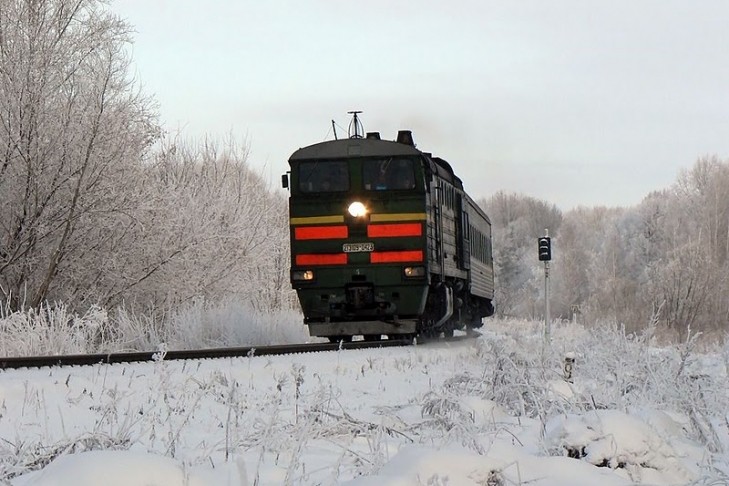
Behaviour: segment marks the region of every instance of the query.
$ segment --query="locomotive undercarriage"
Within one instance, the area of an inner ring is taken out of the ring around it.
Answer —
[[[361,335],[370,340],[379,339],[384,335],[399,337],[417,335],[418,316],[422,314],[424,305],[417,305],[418,302],[424,302],[426,298],[427,285],[413,285],[377,286],[370,280],[346,283],[344,287],[321,289],[316,298],[308,301],[307,314],[304,321],[308,326],[311,335],[327,337],[332,341],[351,340],[352,336]]]
[[[493,308],[488,300],[470,295],[467,291],[466,283],[462,280],[454,279],[449,281],[439,282],[431,285],[425,311],[418,323],[418,334],[433,338],[441,333],[446,337],[451,337],[456,330],[469,330],[479,328],[483,325],[482,318],[493,314]]]
[[[450,337],[458,330],[470,330],[482,327],[482,318],[493,314],[493,308],[489,300],[476,297],[468,293],[466,283],[462,280],[453,279],[445,281],[440,281],[423,288],[425,303],[417,315],[398,315],[398,307],[393,301],[382,298],[373,285],[367,283],[346,285],[344,292],[336,295],[332,294],[327,297],[327,313],[318,318],[311,315],[304,321],[309,327],[311,335],[328,337],[332,341],[350,341],[352,336],[361,335],[367,340],[379,340],[385,335],[393,339],[420,336],[431,338],[442,334],[446,337]]]

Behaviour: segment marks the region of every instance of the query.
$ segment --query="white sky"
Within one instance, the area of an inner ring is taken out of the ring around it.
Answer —
[[[221,139],[230,134],[249,141],[252,162],[277,181],[294,149],[331,137],[331,119],[346,129],[349,110],[360,109],[366,131],[380,131],[384,138],[393,139],[398,129],[412,129],[418,147],[449,160],[473,197],[486,197],[498,190],[519,192],[568,208],[578,205],[634,205],[651,191],[668,187],[682,168],[688,168],[703,154],[729,155],[729,3],[719,0],[695,2],[667,0],[619,1],[512,1],[470,0],[456,2],[371,0],[366,2],[331,1],[159,0],[115,0],[111,7],[137,29],[134,51],[137,73],[147,92],[156,95],[166,128],[196,138],[206,134]]]

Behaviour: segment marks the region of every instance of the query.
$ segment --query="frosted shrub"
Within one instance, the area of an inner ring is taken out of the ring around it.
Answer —
[[[222,302],[206,302],[202,300],[169,312],[156,319],[144,317],[144,322],[138,322],[139,318],[126,318],[120,323],[124,328],[128,328],[126,333],[131,340],[138,336],[146,336],[146,340],[140,343],[148,349],[160,342],[167,342],[171,349],[190,349],[232,346],[248,346],[292,343],[306,341],[309,337],[300,315],[293,311],[284,311],[264,313],[235,300],[229,299]],[[139,329],[146,332],[135,331]]]
[[[640,406],[645,407],[668,408],[685,413],[694,410],[708,411],[717,409],[725,403],[726,399],[721,392],[723,385],[714,378],[696,372],[699,356],[693,352],[692,341],[680,345],[660,348],[653,346],[651,332],[627,334],[622,326],[595,326],[582,342],[575,342],[576,349],[581,357],[577,367],[577,373],[584,387],[583,391],[597,407],[626,410]]]
[[[0,316],[0,352],[5,356],[50,355],[59,354],[92,353],[105,346],[111,333],[109,320],[106,311],[93,305],[82,317],[71,313],[64,304],[42,305],[37,309],[22,310]]]
[[[627,333],[624,326],[608,322],[593,324],[589,329],[566,323],[559,323],[553,327],[553,340],[546,344],[538,324],[494,320],[485,337],[477,342],[476,358],[483,368],[480,375],[469,372],[457,373],[443,382],[443,390],[437,394],[444,397],[475,397],[497,403],[512,416],[538,419],[544,428],[551,417],[562,415],[580,416],[597,410],[612,409],[630,413],[640,410],[667,410],[677,414],[685,424],[688,436],[712,450],[721,450],[723,446],[717,431],[723,426],[715,411],[726,410],[728,405],[726,373],[704,371],[710,363],[723,362],[695,352],[696,338],[689,337],[683,344],[663,347],[655,346],[654,329],[649,328],[640,333]],[[570,383],[564,379],[564,356],[575,359]],[[435,402],[431,396],[423,399],[424,410],[442,410],[443,401]],[[455,398],[452,409],[463,404]]]
[[[432,392],[424,396],[421,408],[421,415],[430,419],[439,427],[448,430],[452,429],[459,423],[465,422],[474,423],[473,415],[462,407],[458,399],[454,396],[442,396]]]
[[[164,344],[171,350],[298,343],[311,340],[300,313],[292,310],[264,313],[233,299],[219,302],[196,301],[187,306],[169,312],[136,314],[123,307],[118,309],[110,317],[105,309],[93,305],[82,315],[73,314],[64,304],[43,305],[39,308],[12,312],[6,309],[0,313],[0,353],[5,356],[31,356],[131,351],[152,351]]]
[[[165,325],[170,331],[168,340],[173,348],[186,349],[208,347],[265,345],[304,342],[309,339],[307,329],[303,324],[303,319],[299,313],[292,311],[262,312],[240,301],[228,298],[220,302],[207,302],[200,300],[173,312],[167,316]]]

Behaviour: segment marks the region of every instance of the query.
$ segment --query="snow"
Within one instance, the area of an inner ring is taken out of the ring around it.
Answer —
[[[479,339],[421,344],[413,347],[193,361],[171,361],[62,368],[9,370],[0,372],[0,476],[13,486],[118,485],[132,486],[293,484],[394,485],[534,485],[538,486],[664,484],[728,484],[726,353],[683,353],[677,348],[660,349],[638,339],[621,340],[619,332],[585,330],[566,325],[555,330],[556,339],[547,350],[541,343],[538,328],[490,321],[491,327]],[[575,361],[572,384],[562,379],[562,357],[571,352]],[[694,374],[683,379],[679,372],[688,369]]]
[[[89,451],[76,454],[61,456],[37,474],[29,475],[27,484],[19,480],[19,484],[55,486],[103,484],[107,486],[154,485],[177,485],[202,486],[208,484],[246,484],[245,469],[237,469],[238,464],[229,465],[215,477],[186,472],[176,460],[142,452],[122,451]]]

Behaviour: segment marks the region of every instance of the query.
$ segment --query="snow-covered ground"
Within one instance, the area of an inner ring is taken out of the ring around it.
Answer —
[[[551,346],[544,346],[538,323],[489,320],[480,339],[431,343],[404,348],[182,362],[161,360],[151,363],[0,371],[0,480],[13,485],[129,486],[282,484],[415,485],[534,485],[538,486],[660,484],[729,485],[729,454],[727,365],[729,353],[721,348],[700,355],[690,344],[657,348],[648,335],[627,336],[614,325],[587,330],[570,324],[554,326]],[[572,380],[565,380],[564,356],[575,357]]]

